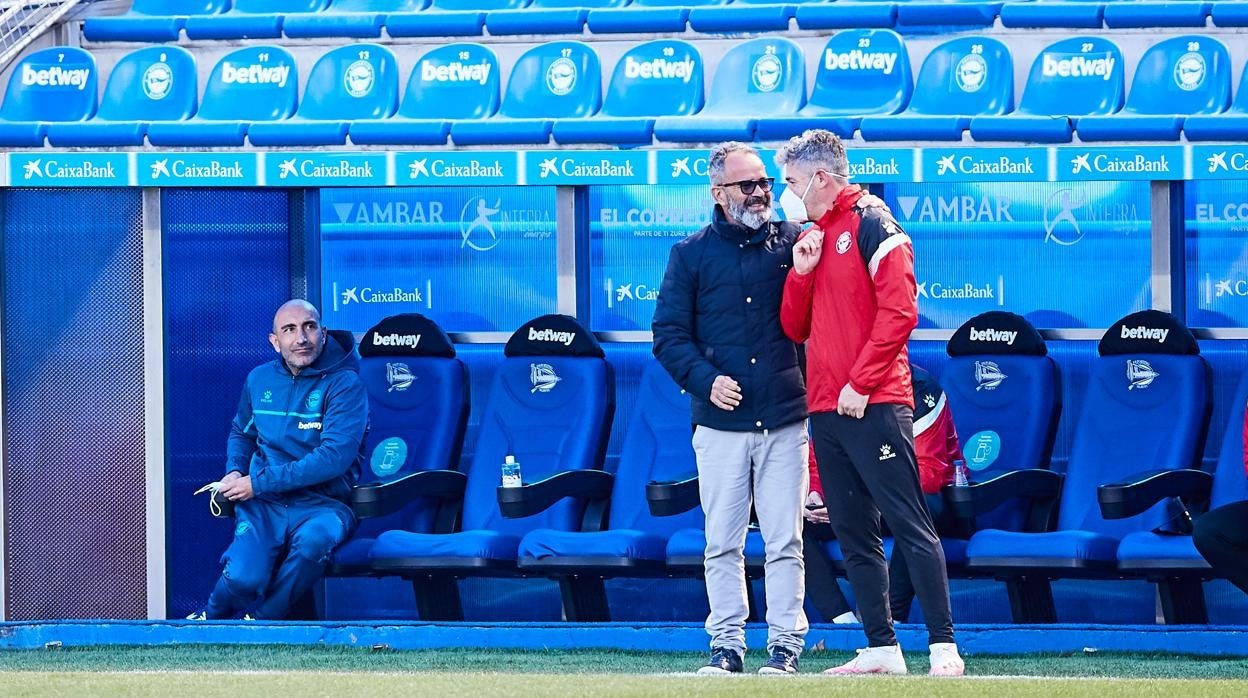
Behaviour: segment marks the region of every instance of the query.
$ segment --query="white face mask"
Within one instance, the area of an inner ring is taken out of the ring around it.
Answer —
[[[786,187],[784,191],[779,198],[779,206],[784,213],[787,220],[796,223],[804,223],[809,221],[810,217],[804,201],[813,184],[814,178],[813,173],[805,190],[800,196],[796,195],[792,187]]]

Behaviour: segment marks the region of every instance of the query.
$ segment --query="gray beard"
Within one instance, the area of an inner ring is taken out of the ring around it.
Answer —
[[[772,216],[772,211],[769,204],[762,212],[754,212],[748,208],[745,201],[732,200],[729,204],[729,212],[734,219],[743,226],[751,230],[757,230],[761,228],[771,220]]]

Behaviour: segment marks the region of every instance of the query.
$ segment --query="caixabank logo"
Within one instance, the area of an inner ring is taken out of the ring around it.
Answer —
[[[1196,145],[1192,146],[1192,179],[1248,179],[1248,146],[1223,144],[1216,146]]]
[[[217,186],[256,186],[258,182],[258,161],[255,153],[204,153],[139,153],[137,163],[137,178],[139,186],[185,186],[194,187]]]
[[[476,151],[462,152],[413,152],[396,154],[395,169],[397,184],[442,184],[459,186],[485,184],[513,184],[517,181],[518,169],[518,158],[516,152]]]
[[[570,152],[526,152],[526,183],[539,185],[546,184],[643,184],[647,182],[648,168],[647,155],[643,152],[591,151]]]
[[[131,184],[131,171],[130,155],[123,153],[94,153],[42,152],[38,153],[10,153],[8,160],[11,177],[10,186],[34,187],[107,186],[126,186]]]
[[[849,173],[856,183],[867,183],[912,182],[915,174],[915,151],[910,149],[854,149],[848,152]]]
[[[1047,179],[1045,150],[1040,149],[970,148],[962,149],[935,149],[924,150],[923,181],[1042,181]]]
[[[1093,180],[1109,181],[1132,180],[1174,180],[1183,178],[1184,151],[1182,146],[1145,146],[1141,147],[1099,148],[1064,147],[1057,149],[1057,167],[1056,178],[1061,181],[1074,180],[1082,181]]]
[[[387,184],[387,166],[385,153],[266,153],[265,158],[266,185],[272,186],[298,187],[312,185],[343,186],[383,186]]]

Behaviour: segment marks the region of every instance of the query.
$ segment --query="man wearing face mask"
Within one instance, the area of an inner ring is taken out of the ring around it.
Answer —
[[[277,310],[269,340],[279,357],[250,371],[228,439],[226,471],[215,494],[235,503],[235,537],[223,557],[224,569],[205,607],[187,617],[191,620],[228,619],[248,609],[250,618],[283,619],[320,577],[333,549],[345,539],[356,523],[348,503],[351,489],[359,477],[368,420],[365,388],[359,378],[351,333],[322,328],[318,310],[305,300],[291,300]]]
[[[880,534],[881,514],[905,556],[929,632],[930,674],[960,677],[965,667],[954,642],[944,555],[921,490],[912,426],[914,401],[906,342],[917,323],[916,287],[911,240],[887,211],[861,208],[862,189],[848,183],[848,160],[839,137],[825,130],[812,130],[792,139],[776,156],[793,197],[780,200],[789,218],[808,218],[817,222],[794,246],[794,267],[785,284],[780,318],[787,335],[796,342],[806,342],[812,436],[831,524],[840,544],[869,645],[850,662],[828,670],[828,674],[906,674],[888,605],[889,579]]]
[[[764,540],[769,658],[759,673],[784,674],[795,673],[808,625],[803,609],[804,593],[802,514],[807,478],[806,397],[795,344],[786,337],[779,322],[780,299],[798,231],[794,224],[772,221],[772,182],[755,148],[731,141],[711,149],[708,170],[715,207],[711,224],[672,247],[653,318],[654,354],[676,382],[690,394],[700,497],[706,520],[705,575],[710,611],[706,624],[712,655],[699,674],[741,673],[746,649],[744,627],[748,612],[744,544],[752,501]]]

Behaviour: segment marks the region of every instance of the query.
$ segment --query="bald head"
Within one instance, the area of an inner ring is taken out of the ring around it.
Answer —
[[[326,338],[326,333],[320,322],[320,314],[315,306],[303,299],[294,299],[283,304],[275,313],[270,341],[274,349],[280,354],[292,374],[296,374],[316,361],[323,349]]]

